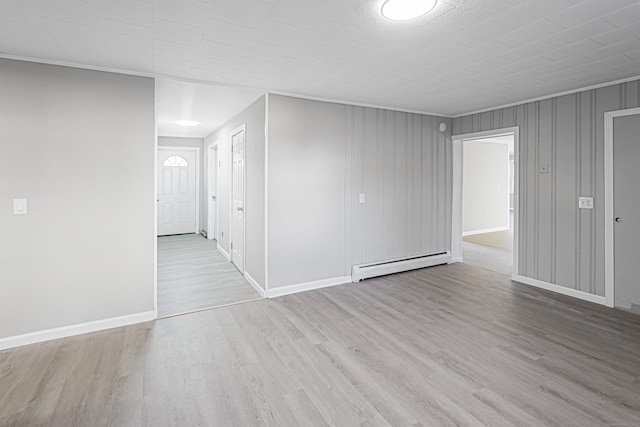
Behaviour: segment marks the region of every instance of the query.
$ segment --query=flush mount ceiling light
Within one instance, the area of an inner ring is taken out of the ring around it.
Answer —
[[[188,127],[198,126],[199,122],[190,120],[178,120],[180,121],[176,121],[175,123],[181,126]]]
[[[435,7],[437,0],[386,0],[382,6],[381,12],[384,17],[390,20],[399,21],[415,19],[429,12]]]

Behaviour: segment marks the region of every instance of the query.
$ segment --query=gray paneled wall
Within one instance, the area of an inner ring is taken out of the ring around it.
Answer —
[[[422,115],[270,95],[269,114],[269,288],[351,275],[351,265],[380,261],[450,249],[451,209],[451,140],[449,130],[442,134],[437,128],[443,120],[451,129],[451,120]],[[359,203],[359,194],[365,194],[365,204]]]
[[[456,118],[453,122],[453,135],[520,126],[519,274],[528,277],[602,296],[604,291],[604,112],[640,106],[640,81],[634,81],[569,95]],[[578,196],[594,196],[594,210],[577,209]],[[539,174],[541,164],[549,164],[548,174]]]
[[[347,258],[345,274],[350,274],[351,265],[374,262],[450,249],[451,211],[451,141],[450,136],[451,120],[430,116],[379,109],[353,106],[346,106],[346,151],[347,160],[346,181],[346,254]],[[448,130],[443,133],[438,130],[438,124],[443,121],[447,124]],[[365,194],[365,204],[359,203],[359,194]]]

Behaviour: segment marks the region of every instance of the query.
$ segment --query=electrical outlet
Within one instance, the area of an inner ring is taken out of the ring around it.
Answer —
[[[581,209],[592,209],[594,208],[594,204],[593,199],[592,197],[579,197],[579,202],[578,207]]]

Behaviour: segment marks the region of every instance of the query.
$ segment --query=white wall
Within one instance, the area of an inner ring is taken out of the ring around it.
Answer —
[[[218,243],[226,252],[230,254],[231,164],[231,133],[241,125],[246,124],[245,144],[246,191],[245,198],[245,252],[244,256],[245,270],[260,285],[264,287],[265,279],[265,196],[264,192],[265,158],[265,97],[263,96],[252,104],[217,131],[205,138],[204,143],[204,165],[208,165],[208,148],[211,144],[218,143],[218,158],[220,162],[218,174],[218,186],[219,224]],[[205,215],[205,221],[201,223],[201,228],[207,228],[208,205],[204,203]],[[203,191],[207,194],[208,175],[205,175]]]
[[[505,143],[496,143],[480,141],[464,141],[463,148],[463,235],[467,235],[490,230],[509,229],[509,145]]]
[[[199,202],[200,206],[199,216],[200,230],[206,229],[207,219],[205,205],[207,201],[207,196],[204,190],[205,189],[204,178],[205,174],[204,151],[203,149],[204,145],[204,138],[171,137],[158,136],[158,146],[161,147],[181,147],[200,148],[199,176],[200,200]]]
[[[339,279],[350,275],[352,265],[450,250],[451,188],[451,141],[449,132],[438,132],[438,124],[443,121],[451,128],[451,120],[424,115],[270,95],[269,107],[268,204],[269,289],[323,280]],[[365,194],[365,204],[359,204],[359,194]]]
[[[152,79],[33,63],[0,59],[0,141],[3,163],[0,174],[0,338],[151,311],[154,307],[154,158],[155,150],[154,83]],[[12,198],[28,198],[29,215],[13,216]]]
[[[269,95],[268,211],[269,289],[344,276],[345,264],[345,129],[346,105],[303,100],[289,97]]]

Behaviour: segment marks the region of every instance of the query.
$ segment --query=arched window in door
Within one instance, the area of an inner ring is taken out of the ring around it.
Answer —
[[[163,167],[188,167],[188,164],[186,160],[179,156],[176,155],[168,157],[165,161],[164,160]]]

